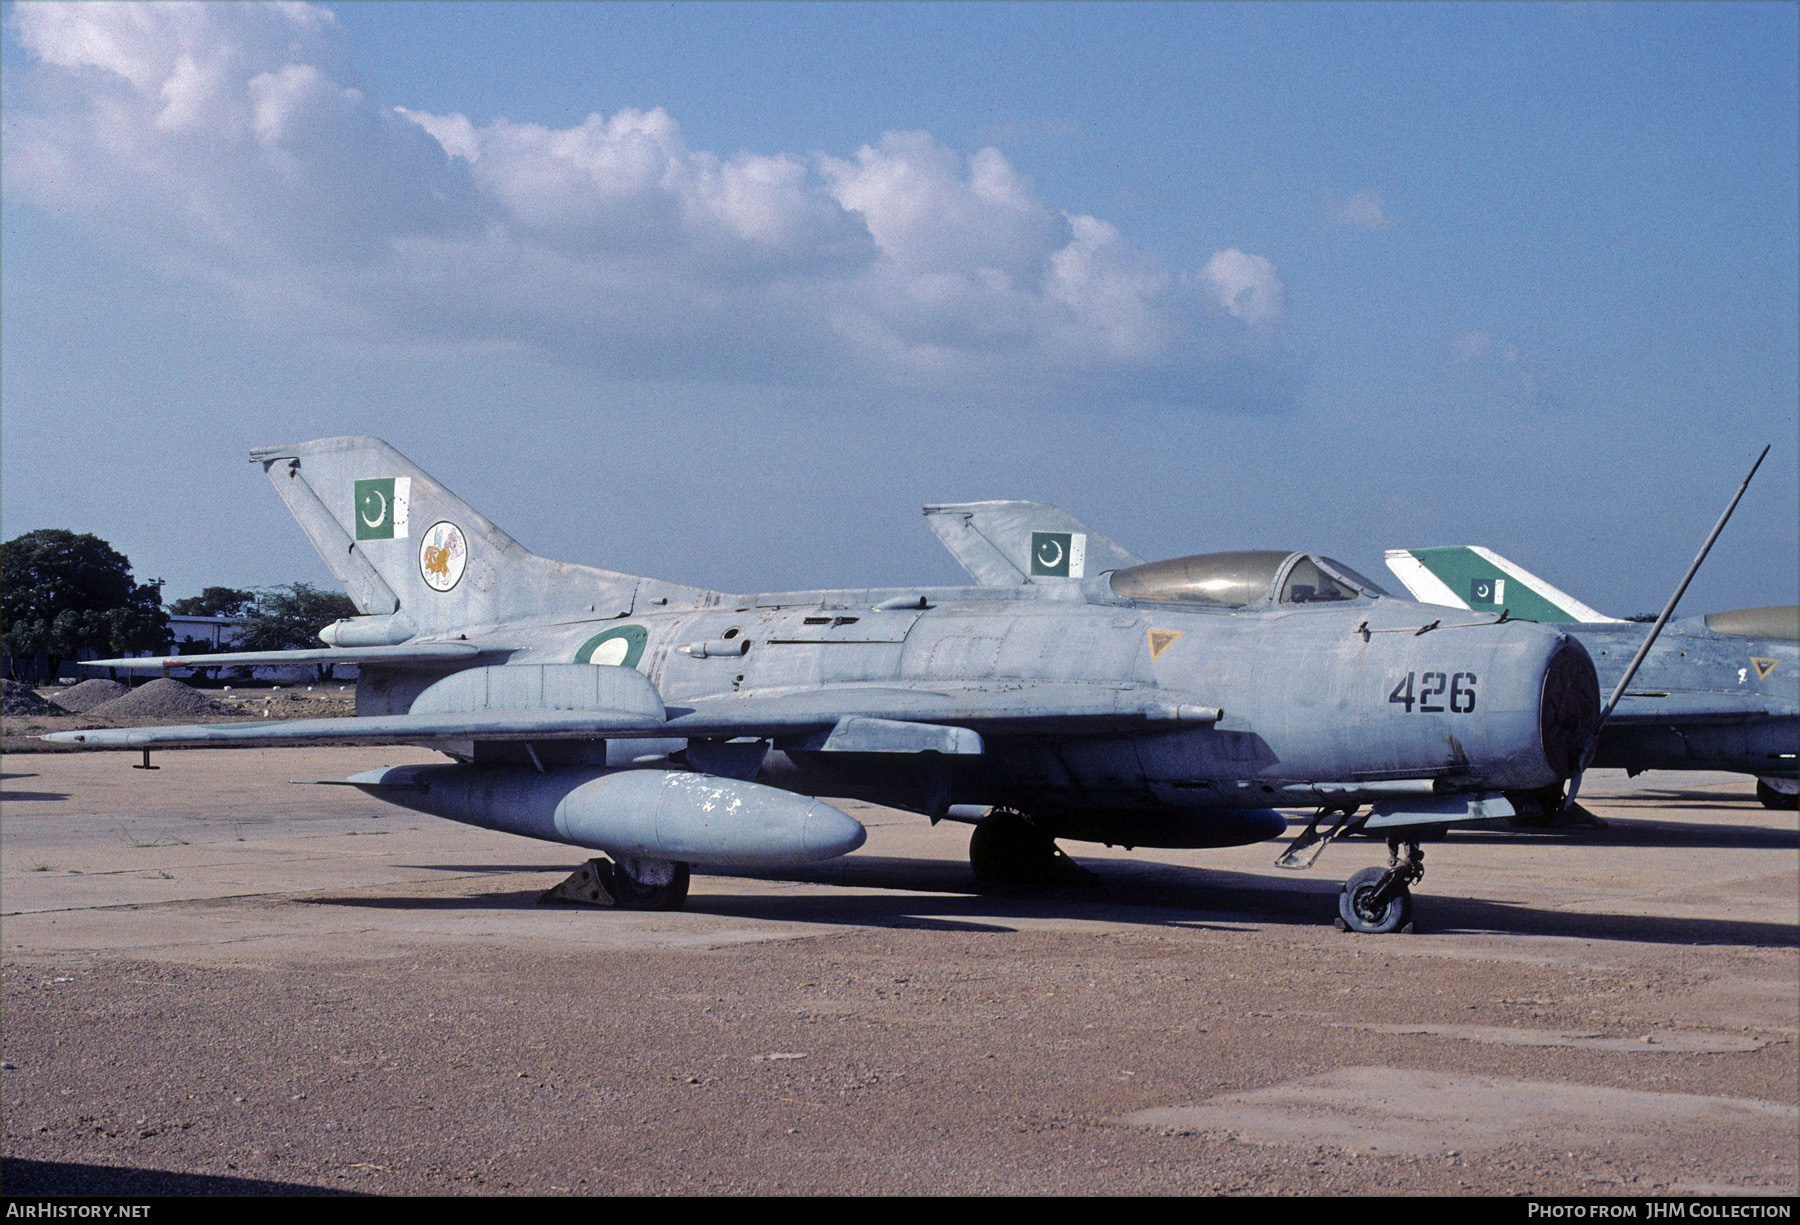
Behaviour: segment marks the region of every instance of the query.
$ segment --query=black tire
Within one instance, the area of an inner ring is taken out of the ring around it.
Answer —
[[[1773,810],[1793,810],[1800,807],[1800,795],[1784,794],[1759,778],[1756,785],[1756,797],[1765,808]]]
[[[618,906],[623,909],[646,910],[672,910],[682,908],[687,898],[690,882],[690,871],[688,863],[676,861],[673,865],[672,880],[661,884],[645,884],[635,879],[619,864],[613,864],[611,891]]]
[[[1056,844],[1053,838],[1045,834],[1020,814],[999,809],[982,820],[971,834],[969,852],[971,867],[977,880],[985,883],[1030,884],[1066,883],[1080,878],[1082,871]]]
[[[1339,916],[1347,930],[1373,934],[1393,933],[1406,926],[1412,918],[1412,901],[1410,891],[1403,887],[1388,899],[1381,911],[1375,911],[1369,904],[1369,900],[1375,893],[1385,872],[1383,868],[1371,867],[1354,874],[1344,885],[1339,898]]]

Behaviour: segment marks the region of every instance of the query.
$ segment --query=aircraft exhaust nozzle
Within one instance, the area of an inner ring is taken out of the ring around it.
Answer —
[[[794,866],[841,856],[860,847],[867,837],[863,825],[834,807],[769,786],[699,773],[659,770],[553,769],[543,772],[524,767],[427,765],[391,767],[365,772],[346,780],[385,801],[467,824],[603,851],[615,857],[662,859],[701,865],[760,867]]]

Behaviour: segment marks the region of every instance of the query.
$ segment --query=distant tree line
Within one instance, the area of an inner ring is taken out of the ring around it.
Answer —
[[[175,600],[165,611],[161,596],[163,579],[137,584],[128,559],[100,538],[59,529],[40,529],[0,544],[0,633],[13,679],[25,679],[36,671],[39,659],[49,680],[58,677],[63,663],[88,650],[106,658],[145,652],[166,653],[175,645],[181,654],[207,654],[217,648],[191,637],[174,645],[169,615],[243,618],[236,640],[224,650],[267,651],[319,646],[318,631],[329,623],[357,613],[349,597],[302,582],[254,590],[207,586],[200,595]],[[330,676],[328,664],[319,675]]]
[[[169,640],[168,617],[162,606],[160,578],[144,584],[135,583],[128,559],[96,536],[57,529],[40,529],[0,544],[0,634],[17,680],[43,655],[51,678],[58,675],[62,662],[88,649],[112,655],[163,649]]]
[[[256,599],[256,592],[215,586],[205,588],[199,596],[184,597],[169,604],[169,612],[174,616],[238,617],[243,616]]]

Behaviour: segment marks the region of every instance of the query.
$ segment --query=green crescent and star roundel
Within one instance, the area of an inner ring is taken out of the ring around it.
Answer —
[[[626,625],[613,628],[589,638],[576,652],[574,662],[580,664],[610,665],[634,668],[642,657],[647,641],[647,629],[637,625]]]
[[[355,480],[354,485],[353,512],[355,520],[355,536],[356,540],[405,539],[409,533],[408,523],[411,479],[406,476]]]

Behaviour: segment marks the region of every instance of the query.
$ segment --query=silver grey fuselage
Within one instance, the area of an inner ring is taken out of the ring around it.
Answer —
[[[1041,721],[1016,737],[989,725],[982,754],[946,758],[923,771],[918,756],[820,752],[817,736],[777,739],[756,778],[799,793],[858,797],[939,816],[947,804],[1005,805],[1034,813],[1071,836],[1111,840],[1120,822],[1177,821],[1165,839],[1137,829],[1140,844],[1207,845],[1206,811],[1317,803],[1334,787],[1428,781],[1440,792],[1534,791],[1566,779],[1597,700],[1592,668],[1579,644],[1561,629],[1368,596],[1335,604],[1210,608],[1123,600],[1099,576],[1084,582],[1005,588],[901,589],[784,593],[740,598],[729,607],[660,611],[622,618],[498,626],[467,641],[497,646],[486,664],[570,663],[599,634],[642,631],[641,656],[631,662],[656,685],[674,718],[686,702],[742,696],[763,699],[829,688],[843,709],[855,710],[857,690],[989,690],[1050,684],[1161,690],[1177,700],[1223,711],[1217,721],[1089,732],[1074,718],[1061,736],[1047,736]],[[358,687],[358,714],[396,714],[439,675],[367,669]],[[686,745],[637,739],[609,743],[606,764],[649,763]],[[695,645],[748,641],[742,654],[697,653]],[[905,599],[927,607],[884,609]]]

